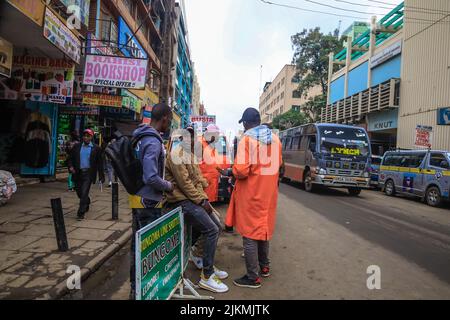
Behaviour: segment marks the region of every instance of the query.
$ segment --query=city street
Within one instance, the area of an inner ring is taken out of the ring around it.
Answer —
[[[263,280],[262,289],[244,289],[235,287],[231,280],[243,275],[245,269],[240,235],[226,233],[221,236],[216,257],[216,265],[230,272],[230,278],[224,281],[230,286],[230,291],[222,295],[213,295],[218,299],[450,299],[450,205],[438,209],[427,206],[419,201],[399,197],[390,198],[377,191],[364,191],[359,198],[349,197],[346,191],[334,190],[325,190],[317,194],[308,194],[295,184],[280,184],[277,227],[271,246],[271,277]],[[129,289],[129,246],[128,244],[83,284],[82,291],[69,299],[128,299]],[[367,268],[373,264],[381,268],[381,290],[368,290],[366,283],[368,277]],[[199,273],[190,263],[187,276],[194,282],[198,281]],[[217,207],[224,217],[227,205]],[[199,294],[210,295],[205,290],[199,290]]]

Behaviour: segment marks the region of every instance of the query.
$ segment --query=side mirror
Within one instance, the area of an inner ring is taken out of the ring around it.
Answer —
[[[441,160],[440,167],[443,168],[448,169],[450,167],[448,161],[444,160],[442,162]]]

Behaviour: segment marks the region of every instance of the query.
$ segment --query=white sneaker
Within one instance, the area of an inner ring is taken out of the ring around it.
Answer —
[[[227,285],[226,285],[214,274],[209,277],[209,279],[205,279],[205,278],[202,272],[201,278],[198,284],[201,288],[217,293],[224,293],[228,291],[229,289]]]
[[[223,280],[227,279],[229,275],[228,274],[226,271],[220,270],[216,267],[214,265],[214,274],[221,280]]]
[[[202,270],[203,268],[203,259],[200,257],[194,256],[191,251],[190,255],[189,260],[194,263],[194,264],[198,270]]]

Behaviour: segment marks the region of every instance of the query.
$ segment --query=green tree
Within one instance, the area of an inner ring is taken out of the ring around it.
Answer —
[[[283,114],[278,116],[273,119],[272,125],[275,129],[284,130],[294,127],[302,125],[307,123],[311,120],[302,112],[292,109],[286,113]]]
[[[339,52],[342,48],[342,42],[336,36],[336,34],[323,34],[318,26],[314,29],[305,29],[291,38],[294,51],[293,63],[296,65],[296,77],[299,82],[298,90],[300,94],[306,97],[309,89],[319,85],[322,90],[322,95],[318,97],[313,97],[303,106],[303,110],[312,120],[317,121],[320,117],[321,108],[325,106],[328,87],[328,78],[329,56],[330,52]]]

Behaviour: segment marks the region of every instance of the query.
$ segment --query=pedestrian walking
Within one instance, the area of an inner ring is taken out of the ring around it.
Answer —
[[[228,287],[221,280],[228,278],[228,273],[217,268],[214,264],[216,250],[219,234],[221,230],[220,223],[213,216],[213,209],[208,201],[208,197],[204,190],[209,185],[203,177],[200,171],[194,152],[196,142],[194,129],[189,126],[190,139],[185,139],[170,152],[166,165],[166,178],[174,184],[174,191],[166,196],[170,207],[182,207],[185,219],[188,224],[192,226],[192,245],[195,245],[200,236],[204,237],[202,271],[199,286],[204,289],[218,293],[223,293],[229,291]]]
[[[79,220],[85,219],[85,215],[89,210],[89,206],[91,202],[89,195],[91,185],[96,183],[98,174],[98,176],[100,183],[104,183],[105,179],[104,175],[103,160],[103,153],[100,147],[93,143],[94,131],[90,129],[86,129],[83,133],[83,142],[75,145],[72,149],[68,162],[69,170],[72,175],[77,195],[80,200],[77,216]]]
[[[135,238],[136,232],[162,216],[162,204],[164,192],[173,192],[173,187],[172,183],[164,179],[164,171],[166,152],[161,134],[171,129],[172,119],[172,110],[168,105],[160,103],[154,106],[152,113],[152,119],[151,124],[143,124],[134,131],[133,136],[135,144],[135,150],[137,158],[139,159],[143,169],[143,174],[142,178],[144,185],[138,192],[136,196],[132,196],[132,229],[133,235],[131,240],[130,269],[130,282],[131,286],[130,299],[134,299],[136,295],[135,267]]]
[[[232,173],[236,179],[235,187],[226,216],[225,225],[229,228],[234,227],[242,236],[247,273],[241,278],[234,280],[234,284],[240,287],[257,288],[261,286],[260,276],[265,277],[270,276],[269,242],[273,235],[275,226],[278,194],[278,181],[279,171],[282,161],[280,140],[267,126],[261,125],[260,113],[255,108],[247,108],[239,122],[244,124],[245,133],[238,146],[235,162],[232,169]]]

